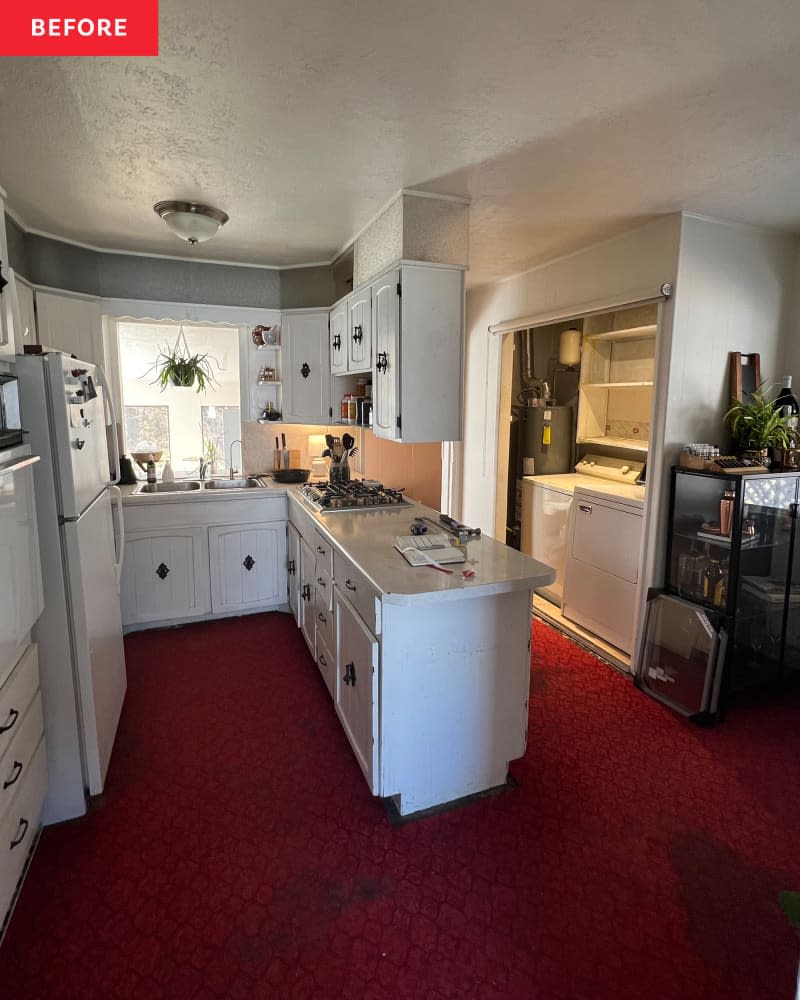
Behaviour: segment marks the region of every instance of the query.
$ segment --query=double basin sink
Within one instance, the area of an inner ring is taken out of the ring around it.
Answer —
[[[148,483],[144,483],[138,486],[133,491],[133,495],[149,495],[175,493],[184,493],[202,490],[237,490],[264,489],[263,484],[256,478],[249,477],[245,478],[233,478],[183,481]]]

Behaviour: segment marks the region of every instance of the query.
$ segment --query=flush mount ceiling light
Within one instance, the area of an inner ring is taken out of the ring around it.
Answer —
[[[230,217],[221,210],[200,203],[179,201],[160,201],[154,205],[154,210],[175,235],[193,245],[199,244],[211,239]]]

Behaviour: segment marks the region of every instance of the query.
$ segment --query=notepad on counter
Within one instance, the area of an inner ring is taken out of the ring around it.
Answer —
[[[404,557],[409,564],[416,567],[434,564],[463,563],[466,559],[466,555],[463,549],[451,545],[449,536],[445,534],[428,534],[417,536],[396,536],[394,542],[395,547]]]

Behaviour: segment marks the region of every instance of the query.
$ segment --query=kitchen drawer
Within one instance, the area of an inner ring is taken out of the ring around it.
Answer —
[[[38,692],[24,717],[15,730],[15,735],[5,754],[0,761],[0,824],[2,822],[7,810],[19,788],[25,782],[37,746],[43,736],[43,720],[41,698]]]
[[[40,825],[41,814],[47,783],[45,744],[43,738],[39,743],[28,771],[0,824],[0,915],[5,916],[13,900],[18,881],[25,865],[32,844]]]
[[[373,634],[379,635],[381,631],[381,611],[380,593],[362,572],[354,566],[347,558],[337,551],[334,551],[334,578],[336,585],[339,590],[353,606]]]
[[[335,700],[336,664],[335,657],[330,651],[330,647],[321,640],[319,631],[318,630],[317,653],[316,658],[318,667],[331,697]]]
[[[320,532],[315,529],[313,539],[310,540],[316,554],[316,568],[317,572],[322,571],[330,577],[333,577],[333,549],[330,543],[324,538]]]
[[[37,648],[35,644],[30,644],[0,691],[0,761],[3,757],[15,736],[39,686]]]
[[[322,597],[318,591],[317,599],[314,610],[316,627],[317,649],[321,640],[327,646],[329,650],[336,648],[335,642],[336,638],[335,625],[335,612]]]
[[[319,569],[319,560],[317,560],[317,568],[315,578],[315,583],[316,599],[320,607],[324,607],[330,610],[333,608],[333,583],[331,577],[326,571]]]

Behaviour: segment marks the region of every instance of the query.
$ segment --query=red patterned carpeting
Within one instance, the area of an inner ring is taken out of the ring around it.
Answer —
[[[526,758],[512,765],[519,788],[449,813],[392,829],[380,802],[371,798],[305,647],[288,616],[272,614],[128,637],[129,694],[102,808],[83,820],[45,831],[0,955],[0,997],[171,1000],[218,998],[457,1000],[708,1000],[790,1000],[800,945],[775,905],[781,888],[800,888],[800,700],[763,702],[742,708],[713,732],[692,727],[634,690],[629,682],[541,624],[535,628],[529,749]]]

